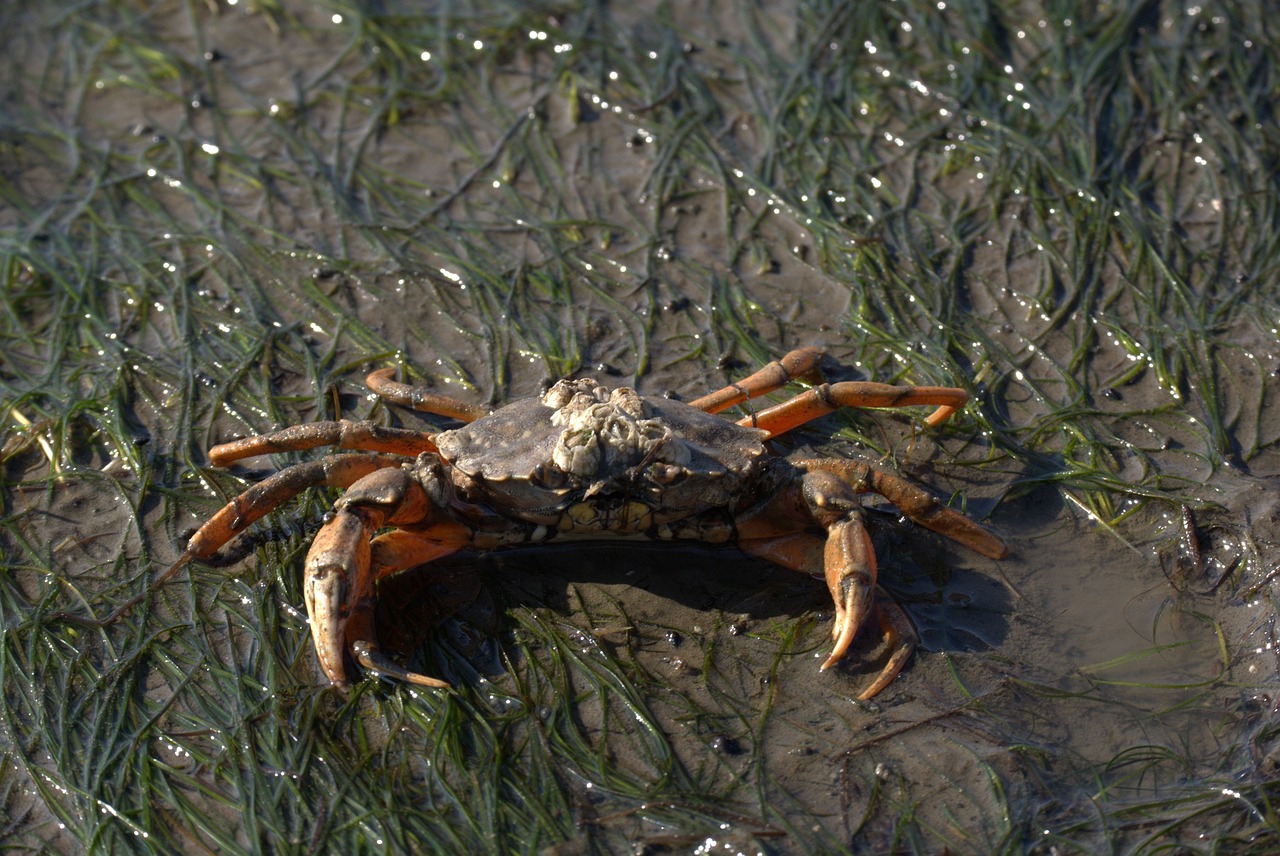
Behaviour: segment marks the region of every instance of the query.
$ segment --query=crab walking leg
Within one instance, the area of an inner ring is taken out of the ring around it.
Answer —
[[[435,688],[449,688],[447,682],[405,669],[384,654],[378,642],[374,619],[374,589],[377,582],[387,576],[449,555],[470,544],[470,531],[458,524],[447,523],[419,532],[400,529],[390,531],[376,537],[371,543],[368,584],[356,585],[361,596],[352,600],[345,627],[346,645],[356,662],[369,671],[405,682]]]
[[[941,423],[964,405],[970,396],[960,388],[897,386],[872,382],[840,382],[833,384],[821,384],[804,392],[790,400],[739,420],[737,424],[747,427],[756,427],[767,431],[772,438],[843,407],[897,407],[917,405],[936,405],[936,410],[924,421],[931,426]]]
[[[794,463],[808,473],[828,472],[836,476],[859,493],[873,492],[885,498],[913,521],[994,560],[1005,558],[1009,553],[1008,547],[999,536],[960,513],[942,504],[929,492],[901,478],[882,472],[859,461],[847,459],[808,459]]]
[[[466,422],[470,422],[490,414],[490,408],[457,401],[431,392],[422,388],[396,382],[391,379],[395,372],[392,367],[371,372],[366,379],[366,385],[381,397],[393,403],[419,410],[453,418]]]
[[[323,486],[344,487],[381,468],[398,466],[402,459],[372,454],[334,455],[318,461],[298,465],[279,472],[242,493],[221,509],[192,535],[185,549],[175,562],[153,580],[144,592],[126,600],[104,619],[89,620],[61,612],[61,617],[89,626],[105,626],[113,623],[173,577],[193,559],[209,559],[224,545],[258,519],[307,488]]]
[[[815,371],[823,353],[820,348],[809,347],[791,351],[779,360],[771,362],[748,377],[714,392],[690,402],[691,406],[709,413],[717,413],[729,407],[778,389],[790,382]]]
[[[425,451],[435,452],[434,433],[380,426],[368,421],[339,420],[318,422],[289,427],[269,434],[253,436],[215,446],[208,453],[211,464],[222,468],[237,460],[264,454],[304,450],[322,446],[390,453],[413,457]]]
[[[399,466],[405,462],[402,457],[372,453],[330,455],[320,460],[295,465],[280,471],[244,491],[217,512],[192,535],[180,562],[184,563],[191,558],[209,559],[224,545],[259,519],[304,490],[315,487],[345,488],[376,471]]]

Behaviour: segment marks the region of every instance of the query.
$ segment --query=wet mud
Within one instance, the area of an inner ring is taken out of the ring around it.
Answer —
[[[806,848],[891,847],[903,814],[964,852],[976,852],[1086,813],[1101,780],[1126,759],[1168,748],[1179,760],[1125,784],[1130,801],[1179,794],[1184,782],[1274,770],[1276,748],[1260,737],[1276,704],[1276,612],[1280,495],[1274,342],[1242,320],[1235,368],[1219,402],[1233,431],[1219,462],[1200,452],[1201,433],[1153,371],[1128,375],[1133,351],[1122,336],[1103,337],[1083,369],[1111,443],[1115,481],[1139,483],[1154,466],[1184,501],[1147,503],[1117,526],[1103,526],[1072,491],[1055,489],[1027,459],[996,462],[995,442],[961,417],[955,430],[925,431],[917,414],[833,415],[777,443],[779,454],[861,457],[926,487],[998,531],[1012,547],[1009,559],[991,561],[908,523],[883,502],[868,501],[883,589],[915,623],[922,643],[901,676],[872,702],[854,700],[885,655],[865,633],[845,664],[820,674],[830,641],[831,601],[822,582],[727,550],[596,545],[451,557],[422,579],[389,580],[380,617],[416,667],[443,669],[488,714],[508,716],[530,675],[553,674],[565,659],[544,640],[574,640],[581,673],[556,677],[573,696],[575,732],[637,778],[653,777],[652,740],[623,726],[631,696],[592,694],[601,673],[625,675],[675,761],[730,818],[706,852],[806,852]],[[27,601],[77,609],[134,595],[177,554],[188,532],[241,486],[234,477],[200,468],[208,444],[290,421],[367,416],[416,427],[450,424],[380,405],[360,381],[367,369],[396,365],[401,378],[471,402],[498,405],[571,374],[688,401],[795,346],[822,345],[830,379],[879,379],[896,361],[869,348],[868,293],[816,265],[821,239],[802,214],[764,191],[727,206],[723,176],[702,168],[679,199],[661,199],[652,182],[666,148],[643,142],[652,127],[636,98],[557,86],[539,63],[518,55],[495,75],[496,107],[463,104],[431,116],[411,116],[371,141],[364,157],[422,189],[420,208],[383,216],[387,243],[370,240],[360,200],[330,206],[289,181],[227,197],[229,210],[297,238],[304,251],[254,247],[235,276],[187,294],[203,356],[218,355],[216,318],[240,335],[292,337],[324,370],[258,349],[238,363],[212,360],[186,385],[140,370],[151,392],[127,403],[123,418],[148,436],[130,465],[92,439],[75,452],[78,469],[100,475],[41,483],[49,464],[34,446],[7,459],[7,512],[57,574],[13,567],[13,581]],[[225,618],[202,629],[230,662],[253,664],[261,648],[283,645],[291,654],[278,676],[326,692],[312,658],[297,577],[303,551],[331,500],[316,496],[263,523],[230,569],[201,567],[147,603],[148,625],[181,639],[213,603]],[[1027,426],[1070,397],[1056,375],[1078,343],[1044,333],[1060,322],[1035,306],[1033,256],[995,248],[969,253],[955,279],[956,321],[988,338],[966,355],[981,406],[1005,426]],[[330,65],[343,37],[314,23],[315,39],[249,40],[256,18],[232,14],[199,19],[204,41],[239,45],[219,107],[235,124],[281,92],[276,82]],[[636,807],[644,799],[586,796],[594,783],[574,770],[583,806],[577,833],[548,852],[623,852],[635,846],[689,851],[712,833],[664,826]],[[720,62],[727,76],[715,140],[726,160],[750,158],[764,132],[734,112],[752,99],[720,44],[748,40],[727,11],[685,21],[703,72]],[[173,123],[169,101],[115,88],[91,97],[99,135],[134,122]],[[333,702],[318,727],[382,748],[398,739],[390,717]],[[179,323],[132,326],[122,308],[119,327],[137,349],[162,355],[194,344]],[[528,123],[564,170],[549,177],[533,154],[507,166],[484,159]],[[171,692],[196,655],[186,652],[130,690],[154,698]],[[264,169],[305,170],[306,155],[265,135],[256,139]],[[569,260],[522,218],[532,211],[546,230],[577,229],[580,254]],[[53,817],[35,790],[11,798],[28,829],[47,828]],[[948,349],[922,321],[906,336],[925,357]],[[176,220],[200,221],[184,195],[156,186]],[[989,346],[1021,368],[992,391]],[[307,104],[311,129],[340,126],[335,106]],[[199,424],[174,424],[165,407],[185,395]],[[795,26],[781,4],[768,4],[780,46]],[[177,11],[156,26],[190,38],[190,19]],[[621,10],[619,26],[646,40],[645,22]],[[466,234],[511,261],[488,266]],[[939,196],[975,181],[967,170],[941,183]],[[89,655],[106,668],[116,652],[96,641]],[[137,504],[140,477],[166,485]],[[237,474],[259,475],[277,464],[255,460]],[[263,384],[288,406],[263,403]],[[574,188],[551,195],[548,180]],[[870,294],[889,305],[903,294]]]

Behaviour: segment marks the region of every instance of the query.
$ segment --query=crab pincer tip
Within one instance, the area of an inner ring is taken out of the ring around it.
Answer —
[[[377,646],[367,640],[353,640],[349,646],[353,657],[363,668],[376,675],[407,683],[434,689],[452,689],[448,682],[405,669],[386,656]]]
[[[842,625],[838,624],[835,630],[835,643],[830,654],[820,667],[820,671],[826,671],[842,660],[852,643],[858,629],[858,624],[846,620]]]

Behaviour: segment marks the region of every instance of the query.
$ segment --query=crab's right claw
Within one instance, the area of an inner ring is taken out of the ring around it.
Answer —
[[[831,653],[820,669],[826,670],[842,659],[869,615],[876,612],[881,633],[889,651],[888,660],[874,681],[859,693],[858,700],[869,700],[886,688],[904,668],[916,646],[917,636],[906,613],[889,599],[877,604],[875,597],[876,561],[870,540],[858,515],[853,517],[832,527],[825,549],[826,570],[836,609],[836,617],[833,628],[834,645]]]
[[[304,594],[314,646],[322,669],[336,687],[345,688],[347,684],[344,649],[345,645],[348,604],[353,599],[359,598],[362,583],[367,586],[370,555],[369,536],[364,522],[348,509],[339,508],[316,535],[307,557],[304,574]]]
[[[846,654],[864,623],[875,613],[879,616],[878,622],[890,651],[887,663],[873,682],[858,695],[859,700],[870,699],[887,687],[901,671],[915,647],[916,634],[904,612],[891,603],[876,606],[877,561],[871,540],[863,522],[860,505],[852,485],[828,472],[809,472],[804,478],[804,494],[813,515],[828,531],[823,551],[825,576],[835,609],[833,650],[820,668],[825,671],[840,661]]]

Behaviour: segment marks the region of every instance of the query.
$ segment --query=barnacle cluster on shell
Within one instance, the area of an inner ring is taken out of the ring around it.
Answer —
[[[611,391],[598,385],[591,379],[557,381],[542,397],[543,404],[555,410],[550,419],[552,425],[563,428],[552,452],[552,463],[566,473],[581,478],[589,478],[617,473],[641,463],[663,463],[680,466],[686,465],[690,458],[689,450],[666,424],[650,416],[649,407],[634,389],[623,387]]]

